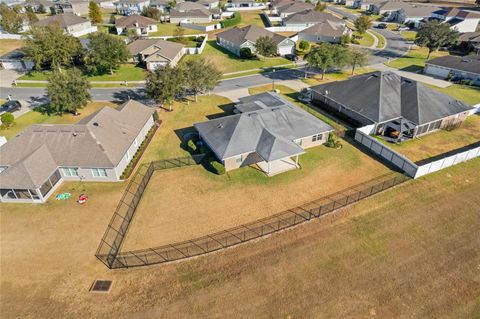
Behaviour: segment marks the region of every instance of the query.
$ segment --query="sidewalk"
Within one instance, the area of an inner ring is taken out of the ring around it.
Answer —
[[[444,80],[435,78],[427,75],[410,72],[399,70],[388,66],[384,64],[378,64],[370,66],[374,69],[381,71],[390,71],[395,73],[403,77],[409,78],[417,81],[436,86],[442,88],[446,88],[452,85],[452,83]]]

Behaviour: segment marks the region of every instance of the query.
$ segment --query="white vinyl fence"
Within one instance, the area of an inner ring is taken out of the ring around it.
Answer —
[[[386,145],[378,141],[370,135],[372,132],[374,125],[369,125],[356,130],[354,139],[378,156],[389,162],[409,176],[415,179],[420,177],[443,169],[469,160],[480,156],[480,142],[478,142],[451,152],[445,153],[445,156],[440,155],[432,158],[432,162],[427,159],[424,161],[418,162],[419,164],[413,162],[403,155],[391,149]],[[421,162],[425,162],[425,164],[420,164]]]
[[[185,28],[203,31],[203,32],[207,32],[219,29],[221,29],[221,24],[219,23],[205,26],[203,25],[194,24],[187,21],[189,20],[185,20],[180,22],[180,26],[184,27]]]
[[[190,47],[184,47],[184,49],[183,50],[185,54],[201,54],[203,51],[208,40],[208,34],[197,34],[195,35],[184,35],[185,38],[193,37],[197,38],[202,36],[204,39],[200,47],[194,47],[196,48]],[[149,39],[160,39],[165,40],[173,38],[179,38],[176,36],[150,36]]]
[[[22,35],[18,34],[2,33],[0,33],[0,39],[13,39],[20,40],[24,37]]]

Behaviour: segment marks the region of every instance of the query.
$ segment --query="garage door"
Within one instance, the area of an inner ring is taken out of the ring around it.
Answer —
[[[22,62],[2,62],[2,65],[4,69],[9,70],[23,70],[24,68]]]
[[[293,48],[293,46],[279,46],[279,54],[281,55],[292,54]]]

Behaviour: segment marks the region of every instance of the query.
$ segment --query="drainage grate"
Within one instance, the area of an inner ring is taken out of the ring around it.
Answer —
[[[112,283],[112,281],[110,280],[95,280],[90,290],[92,292],[97,292],[108,293],[111,287]]]

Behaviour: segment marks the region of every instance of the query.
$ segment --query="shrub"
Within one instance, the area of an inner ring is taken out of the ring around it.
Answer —
[[[341,40],[340,39],[341,44],[347,44],[351,42],[351,39],[350,35],[346,34],[344,35],[342,35]]]
[[[211,159],[209,162],[211,169],[212,172],[218,175],[222,175],[225,174],[225,167],[219,162],[215,159]]]
[[[232,18],[225,20],[221,21],[220,23],[222,28],[226,28],[234,26],[240,23],[241,21],[241,15],[237,12],[235,12]]]
[[[1,117],[2,125],[3,128],[8,128],[14,124],[14,122],[15,118],[13,114],[9,112],[5,112]]]
[[[195,138],[190,138],[187,143],[188,151],[194,154],[198,152],[198,148],[196,144]]]
[[[240,51],[240,57],[244,59],[250,59],[254,57],[254,55],[252,53],[250,48],[241,48]]]
[[[308,51],[310,48],[310,43],[308,41],[302,40],[299,43],[299,49],[303,51]]]

